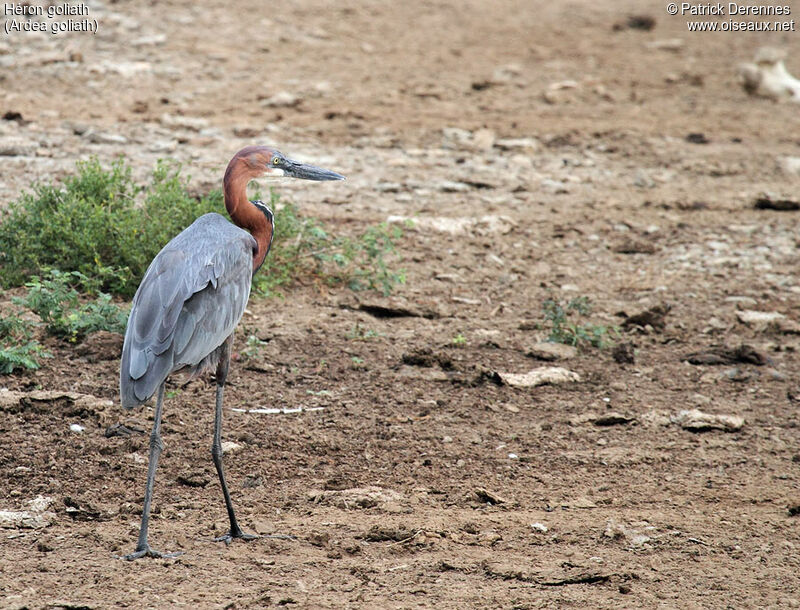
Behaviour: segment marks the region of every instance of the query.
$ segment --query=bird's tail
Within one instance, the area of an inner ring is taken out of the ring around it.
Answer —
[[[172,368],[172,362],[171,351],[163,357],[154,359],[139,378],[134,378],[131,373],[131,353],[132,347],[129,339],[130,327],[125,338],[121,357],[120,370],[120,396],[122,406],[128,410],[149,401],[156,392],[159,387],[166,379]]]
[[[136,396],[135,385],[135,381],[130,374],[130,350],[126,340],[126,345],[124,345],[121,359],[120,374],[120,397],[122,406],[127,409],[131,409],[145,402],[149,397],[145,400],[141,400]]]

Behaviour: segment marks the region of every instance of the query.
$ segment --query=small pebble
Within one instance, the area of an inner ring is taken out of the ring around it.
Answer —
[[[236,451],[242,448],[242,445],[232,441],[224,441],[221,443],[221,447],[223,454],[228,453]]]

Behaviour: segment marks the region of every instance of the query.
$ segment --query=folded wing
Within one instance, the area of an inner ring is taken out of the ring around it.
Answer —
[[[171,372],[184,367],[196,367],[231,334],[242,316],[249,296],[253,269],[253,253],[257,245],[253,237],[246,231],[235,226],[217,214],[208,214],[201,217],[167,244],[153,260],[136,293],[128,322],[121,361],[120,386],[123,406],[129,408],[147,401]]]

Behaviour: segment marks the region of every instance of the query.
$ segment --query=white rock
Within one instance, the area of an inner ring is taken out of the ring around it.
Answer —
[[[134,452],[135,453],[129,454],[129,456],[133,462],[139,464],[143,464],[147,462],[147,458],[138,453]]]
[[[456,235],[473,233],[482,235],[499,233],[504,234],[508,233],[516,226],[516,222],[507,216],[493,215],[486,215],[478,218],[470,217],[458,217],[454,218],[442,217],[428,217],[418,216],[412,217],[395,215],[388,217],[387,223],[400,223],[419,230],[429,230]]]
[[[77,433],[81,433],[85,431],[85,428],[79,424],[75,423],[72,423],[69,428],[71,432]]]
[[[141,75],[146,74],[152,71],[152,65],[147,62],[112,62],[106,61],[93,67],[89,70],[105,74],[106,73],[114,73],[118,74],[124,78],[128,78]]]
[[[463,129],[452,127],[442,128],[443,140],[443,147],[453,149],[463,149],[477,151],[490,149],[495,145],[496,135],[493,130],[486,128],[479,129],[473,132]]]
[[[466,183],[453,181],[443,181],[438,183],[437,187],[440,191],[449,193],[462,192],[466,192],[470,191],[472,187]]]
[[[639,416],[639,420],[643,425],[662,426],[667,426],[672,422],[668,412],[661,410],[651,410]]]
[[[683,428],[688,430],[699,431],[717,429],[728,432],[732,432],[740,430],[746,421],[741,416],[719,415],[705,413],[696,409],[690,410],[681,410],[672,420]]]
[[[549,528],[543,524],[538,522],[535,522],[531,524],[531,528],[536,531],[538,532],[545,533],[549,530]]]
[[[512,63],[506,65],[498,66],[493,72],[492,80],[495,82],[502,83],[511,81],[522,74],[523,69],[521,65],[517,63]]]
[[[225,453],[234,452],[242,448],[242,445],[239,444],[232,441],[224,441],[221,443],[221,447],[223,454]]]
[[[165,34],[159,34],[155,35],[137,38],[129,43],[133,46],[139,46],[160,45],[166,42],[167,38]]]
[[[800,157],[794,156],[790,156],[780,159],[779,164],[781,169],[785,174],[793,176],[800,176]]]
[[[452,127],[442,128],[443,139],[449,144],[456,144],[465,145],[470,143],[472,139],[472,133],[469,131],[464,129]]]
[[[315,490],[308,493],[308,500],[314,503],[332,505],[345,509],[364,508],[395,506],[400,506],[409,503],[410,499],[393,490],[374,486],[337,490]]]
[[[269,107],[293,107],[299,105],[302,100],[300,97],[292,93],[285,91],[281,91],[262,101],[262,105]]]
[[[678,52],[684,47],[684,43],[683,39],[677,38],[673,38],[669,39],[663,39],[652,41],[645,43],[645,46],[650,49],[659,50],[663,50],[673,52]]]
[[[540,342],[532,345],[526,352],[526,356],[542,360],[549,361],[569,359],[576,357],[578,352],[574,346],[567,345],[559,343],[545,342]]]
[[[175,140],[157,140],[148,144],[147,147],[148,152],[161,153],[170,153],[175,151],[179,143]]]
[[[532,159],[528,155],[522,154],[513,154],[509,159],[510,163],[521,168],[532,168],[534,164]]]
[[[198,132],[208,127],[209,124],[207,120],[200,117],[193,117],[170,114],[166,113],[161,116],[160,121],[162,125],[172,128],[182,128]]]
[[[587,411],[569,419],[570,425],[577,426],[587,423],[596,421],[598,417],[597,413],[592,411]]]
[[[557,91],[567,89],[575,89],[579,87],[579,83],[574,80],[566,80],[550,83],[547,88],[550,91]]]
[[[54,502],[54,498],[40,495],[35,498],[27,502],[31,511],[37,512],[41,512],[47,510]]]
[[[50,525],[51,521],[46,515],[49,513],[37,513],[30,511],[10,511],[0,510],[0,527],[5,528],[20,528],[37,529],[46,527]],[[48,514],[54,516],[52,512]]]
[[[750,306],[756,306],[758,301],[754,298],[745,296],[732,295],[734,296],[729,296],[724,299],[725,302],[738,304]]]
[[[503,382],[513,387],[528,388],[548,384],[560,384],[576,382],[580,382],[580,376],[576,373],[561,367],[540,367],[523,374],[499,372],[497,372]]]
[[[533,152],[537,151],[542,147],[539,141],[533,138],[509,138],[507,139],[499,139],[495,141],[494,146],[502,150],[515,151],[529,151]]]
[[[484,128],[475,131],[472,135],[472,143],[475,148],[485,150],[491,149],[495,142],[496,136],[494,131],[490,129]]]
[[[38,144],[36,142],[19,137],[14,136],[0,138],[0,156],[33,156],[38,148]]]
[[[91,130],[83,134],[89,142],[103,144],[126,144],[128,141],[126,137],[118,134],[114,134],[103,132],[98,132]]]
[[[552,194],[565,194],[569,193],[569,189],[566,184],[562,181],[545,178],[541,180],[540,184],[541,188],[548,192]]]
[[[604,532],[604,536],[617,540],[621,539],[627,541],[631,547],[641,547],[652,539],[651,538],[635,529],[618,522],[614,519],[610,519],[607,524],[606,528]],[[648,529],[655,529],[651,527]]]
[[[751,310],[743,310],[737,312],[737,317],[739,321],[750,326],[761,326],[769,324],[785,318],[786,316],[778,312],[767,312]]]
[[[53,512],[46,511],[53,502],[52,498],[41,496],[41,495],[27,502],[30,510],[16,511],[0,510],[0,527],[7,528],[18,528],[39,529],[49,526],[56,516]]]
[[[739,65],[739,75],[744,89],[751,95],[769,98],[777,101],[784,100],[800,103],[800,81],[789,73],[784,65],[785,51],[763,46],[756,54],[754,63],[747,63]]]

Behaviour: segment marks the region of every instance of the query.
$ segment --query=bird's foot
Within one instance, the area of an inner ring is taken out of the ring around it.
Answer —
[[[152,549],[148,544],[142,549],[138,549],[132,553],[127,555],[121,556],[118,558],[130,561],[144,557],[161,558],[174,558],[183,554],[183,552],[165,553]]]
[[[232,528],[224,535],[213,539],[216,542],[224,542],[227,546],[235,539],[240,539],[244,541],[251,541],[259,538],[261,536],[245,533],[238,527]]]

